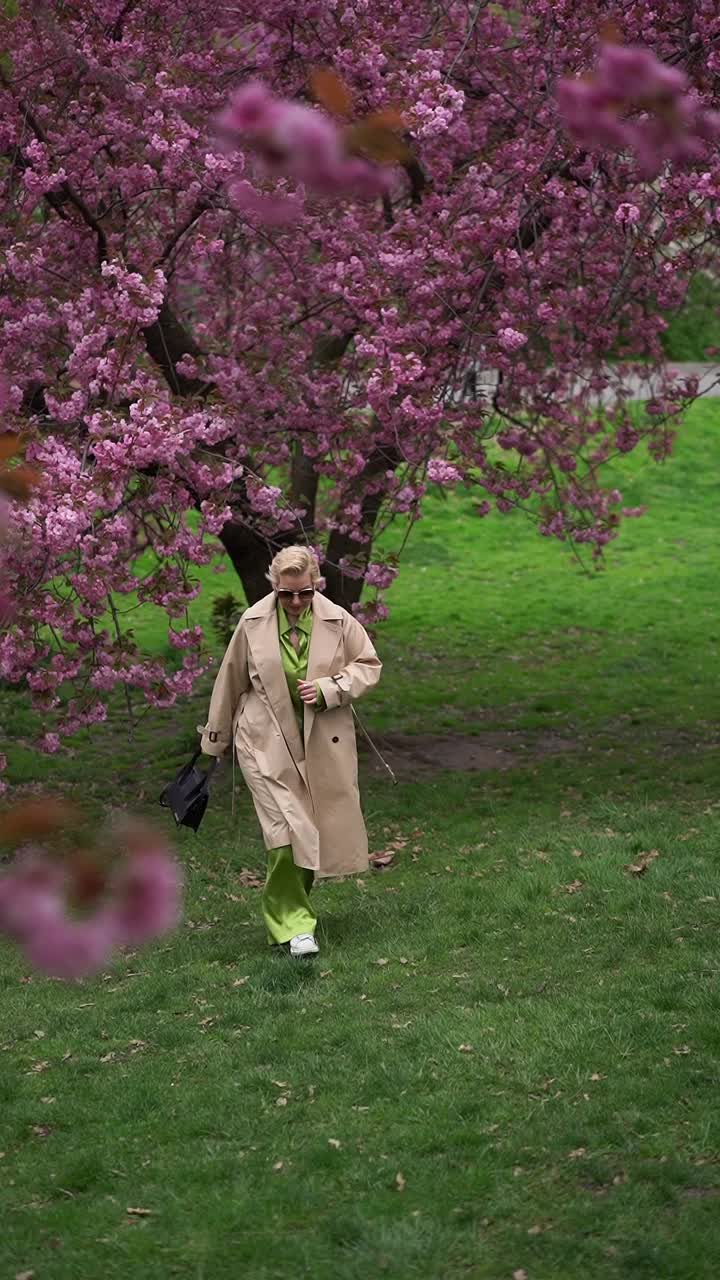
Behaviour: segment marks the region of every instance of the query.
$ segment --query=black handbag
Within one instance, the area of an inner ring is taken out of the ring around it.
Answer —
[[[210,765],[206,771],[197,767],[196,762],[202,753],[198,748],[189,763],[183,766],[172,781],[164,788],[159,798],[159,803],[172,811],[177,825],[185,825],[197,831],[208,804],[210,789],[210,779],[218,763],[217,757],[212,757]]]

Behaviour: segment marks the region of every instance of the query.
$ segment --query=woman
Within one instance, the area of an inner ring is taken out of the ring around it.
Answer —
[[[358,789],[356,743],[351,703],[378,682],[382,665],[365,630],[352,615],[316,591],[320,576],[317,558],[305,547],[285,547],[273,558],[268,576],[273,590],[244,613],[232,637],[215,680],[206,724],[198,727],[203,752],[219,757],[233,743],[241,770],[252,796],[268,854],[267,878],[261,903],[270,943],[289,943],[292,956],[317,954],[316,917],[308,897],[315,877],[341,876],[368,869],[368,848]]]

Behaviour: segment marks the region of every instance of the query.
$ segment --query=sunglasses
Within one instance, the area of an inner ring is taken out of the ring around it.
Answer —
[[[312,587],[299,590],[279,589],[275,588],[275,593],[279,600],[284,603],[291,601],[295,596],[299,597],[302,602],[308,601],[315,595],[315,588]]]

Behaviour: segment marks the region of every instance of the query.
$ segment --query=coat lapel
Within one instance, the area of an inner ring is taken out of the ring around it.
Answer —
[[[298,727],[281,659],[278,632],[278,621],[273,597],[269,610],[261,614],[246,619],[248,642],[265,691],[280,728],[296,763],[303,760],[304,755]]]
[[[342,640],[342,614],[338,608],[318,594],[313,601],[313,624],[308,657],[307,680],[310,681],[328,674]],[[315,720],[315,712],[312,706],[306,705],[304,711],[304,727],[306,743]]]

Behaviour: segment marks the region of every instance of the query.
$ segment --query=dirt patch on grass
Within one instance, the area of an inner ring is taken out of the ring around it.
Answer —
[[[531,760],[581,749],[580,740],[550,733],[526,734],[519,731],[487,731],[475,735],[453,734],[404,734],[374,735],[372,739],[398,778],[409,779],[429,776],[445,770],[464,772],[479,772],[510,769],[521,766]],[[361,733],[358,737],[358,749],[365,770],[372,776],[385,774],[385,769]]]

